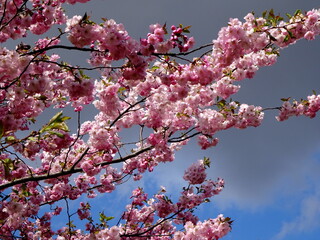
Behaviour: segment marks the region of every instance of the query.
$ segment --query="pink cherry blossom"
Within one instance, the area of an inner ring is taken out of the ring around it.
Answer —
[[[134,189],[122,215],[118,217],[119,225],[109,226],[111,218],[101,212],[98,219],[89,200],[103,194],[107,196],[131,179],[139,182],[147,172],[153,172],[158,165],[174,161],[176,152],[188,144],[192,138],[197,138],[199,146],[203,149],[216,146],[220,140],[214,136],[219,132],[234,128],[260,127],[264,117],[264,107],[234,101],[244,79],[253,78],[260,67],[275,65],[280,51],[301,39],[314,40],[320,33],[320,10],[314,9],[304,14],[298,11],[286,21],[276,18],[271,20],[256,16],[252,13],[246,15],[243,21],[236,18],[230,19],[227,26],[219,31],[217,39],[210,44],[193,49],[196,43],[195,38],[189,35],[190,26],[174,25],[169,28],[164,24],[152,24],[147,35],[136,40],[128,33],[124,25],[112,19],[102,19],[102,23],[93,22],[88,14],[67,17],[63,7],[67,4],[85,3],[90,0],[56,0],[46,1],[1,0],[0,5],[0,41],[3,45],[13,39],[25,38],[31,35],[42,35],[34,44],[19,43],[14,49],[0,47],[0,189],[1,193],[0,210],[0,235],[5,238],[38,239],[205,239],[220,239],[230,232],[232,220],[219,214],[215,219],[200,221],[193,210],[222,191],[224,187],[224,180],[220,178],[214,181],[207,178],[206,169],[209,165],[208,159],[199,160],[186,169],[183,178],[187,185],[175,196],[171,196],[163,187],[150,198],[142,188]],[[282,106],[267,109],[280,110],[276,120],[283,121],[293,116],[305,116],[314,118],[320,109],[320,97],[315,92],[303,100],[282,99]],[[68,62],[58,53],[63,50],[88,54],[78,66]],[[53,223],[59,215],[66,216],[67,224],[56,228]],[[49,38],[43,35],[52,29],[56,35]],[[76,111],[70,120],[70,109]],[[196,54],[200,57],[191,58],[190,54]],[[80,205],[72,207],[77,199]],[[89,198],[87,203],[82,198]]]

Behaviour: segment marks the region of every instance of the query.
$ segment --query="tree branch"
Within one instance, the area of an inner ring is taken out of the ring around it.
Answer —
[[[22,54],[22,56],[27,55],[41,54],[42,53],[49,50],[55,49],[59,49],[74,50],[88,52],[98,52],[102,53],[102,51],[90,48],[82,48],[73,46],[57,45],[52,45],[54,46],[50,46],[36,50]]]
[[[0,185],[0,191],[13,186],[20,184],[31,182],[37,182],[50,179],[57,178],[69,175],[71,174],[83,172],[83,168],[79,168],[71,167],[69,170],[51,174],[45,174],[31,177],[27,177],[15,180],[11,182]],[[97,166],[101,166],[101,167],[117,163],[120,163],[137,156],[154,148],[153,146],[150,146],[143,149],[132,154],[128,155],[125,157],[116,159],[110,162],[103,162],[99,164],[95,165]],[[85,157],[82,154],[80,158],[81,158]]]

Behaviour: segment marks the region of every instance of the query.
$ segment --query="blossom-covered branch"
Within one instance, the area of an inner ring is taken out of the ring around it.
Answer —
[[[207,158],[200,160],[187,169],[183,177],[188,183],[176,201],[171,199],[162,191],[150,199],[141,188],[133,190],[132,203],[127,206],[118,224],[109,227],[110,218],[100,212],[100,222],[94,221],[89,203],[81,202],[77,212],[72,214],[69,204],[84,195],[91,199],[101,193],[107,196],[130,177],[138,182],[146,171],[151,172],[161,163],[174,161],[176,153],[193,138],[197,138],[200,147],[205,150],[218,144],[217,133],[232,128],[258,127],[263,120],[265,108],[232,100],[232,96],[240,90],[242,79],[253,78],[258,68],[275,64],[280,51],[300,39],[313,40],[320,32],[320,10],[311,10],[304,14],[300,11],[288,16],[286,21],[272,11],[266,12],[261,18],[249,13],[242,22],[238,19],[230,19],[228,25],[220,30],[218,38],[211,43],[194,48],[196,39],[189,36],[191,26],[169,26],[158,24],[151,25],[148,35],[138,40],[132,38],[122,25],[111,19],[102,19],[102,23],[94,23],[88,15],[68,17],[63,9],[64,4],[86,3],[90,0],[49,0],[42,1],[0,0],[0,42],[4,44],[11,39],[18,39],[32,34],[43,35],[50,29],[57,27],[57,36],[50,38],[39,38],[33,46],[21,43],[13,51],[5,47],[0,47],[0,235],[2,239],[130,239],[220,239],[230,231],[232,220],[222,215],[200,222],[193,212],[196,207],[208,201],[223,189],[224,183],[222,179],[215,181],[208,179],[205,170],[209,164]],[[314,117],[320,108],[320,97],[315,93],[304,100],[290,103],[289,99],[283,99],[283,106],[271,109],[279,109],[281,114],[276,118],[281,121],[289,117],[302,115]],[[87,61],[80,66],[62,60],[58,51],[69,51],[75,54],[81,52],[87,55]],[[58,230],[51,226],[55,216],[65,213],[68,224]],[[47,118],[47,109],[57,112],[40,128],[34,124],[40,118]],[[78,115],[78,119],[74,120],[67,116],[69,105]],[[92,117],[86,122],[80,122],[80,112]],[[76,226],[78,221],[86,221],[86,229],[81,229]],[[69,125],[77,126],[76,132],[72,134]],[[127,129],[138,130],[134,136],[128,133]],[[49,211],[42,211],[47,204],[51,206]],[[58,204],[64,200],[65,210]],[[88,110],[91,104],[96,110]],[[194,53],[199,55],[189,60]]]

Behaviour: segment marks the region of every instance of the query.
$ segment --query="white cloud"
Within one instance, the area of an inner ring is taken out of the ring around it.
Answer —
[[[300,233],[311,231],[315,229],[320,227],[320,194],[315,194],[317,195],[307,197],[302,201],[299,216],[292,220],[287,222],[284,222],[280,231],[273,239],[277,240],[285,239],[288,235]]]

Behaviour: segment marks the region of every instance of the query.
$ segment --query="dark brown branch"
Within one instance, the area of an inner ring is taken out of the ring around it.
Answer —
[[[16,14],[7,22],[0,27],[0,31],[1,31],[14,20],[26,5],[28,1],[26,0],[21,6],[20,8],[17,8]],[[4,19],[5,12],[4,13],[3,17]],[[3,19],[1,19],[1,24],[3,20]],[[5,9],[3,10],[5,11]],[[6,2],[7,4],[7,1]]]
[[[36,50],[23,54],[21,56],[28,55],[40,54],[46,51],[48,51],[54,49],[59,49],[74,50],[88,52],[103,52],[98,50],[90,48],[82,48],[73,46],[57,45],[52,45],[54,46],[50,46]]]
[[[281,110],[282,107],[268,107],[270,108],[266,108],[262,109],[262,111],[273,110]]]
[[[54,64],[62,68],[67,68],[73,70],[87,70],[89,71],[99,69],[121,69],[124,67],[122,66],[114,66],[116,67],[108,66],[102,66],[94,67],[88,68],[90,67],[81,67],[68,65],[52,61],[46,60],[39,59],[41,60],[36,60],[33,62],[42,62],[47,63]]]
[[[142,98],[140,101],[139,101],[135,103],[134,104],[129,106],[128,108],[118,115],[116,119],[110,124],[110,128],[111,127],[123,116],[130,111],[130,109],[141,103],[146,100],[147,97]]]
[[[173,218],[173,217],[177,215],[184,210],[186,209],[181,209],[179,210],[175,213],[170,216],[163,219],[159,222],[155,224],[146,230],[145,231],[131,234],[124,234],[120,236],[123,237],[146,237],[142,235],[151,231],[156,227],[160,225],[166,221]]]
[[[3,14],[0,20],[0,26],[1,26],[6,14],[7,2],[9,0],[5,0],[4,5]]]
[[[13,186],[29,182],[37,182],[50,179],[57,178],[69,175],[71,174],[83,172],[83,168],[79,168],[71,167],[69,170],[51,174],[45,174],[31,177],[27,177],[15,180],[11,182],[0,185],[0,191]],[[116,159],[110,162],[103,162],[99,164],[95,165],[97,166],[101,166],[101,167],[109,165],[123,162],[134,157],[138,156],[143,153],[152,149],[153,149],[153,146],[150,146],[143,149],[132,154],[128,155],[125,157]],[[84,158],[84,155],[81,155],[80,158]]]
[[[68,229],[69,239],[71,239],[72,233],[72,231],[71,222],[72,224],[70,210],[68,200],[65,198],[64,198],[66,205],[66,206],[68,221],[67,226],[68,224]]]
[[[180,142],[191,138],[200,134],[201,134],[201,132],[197,132],[189,136],[183,137],[186,135],[184,135],[180,137],[175,137],[168,140],[169,143],[178,142]]]
[[[69,171],[73,171],[78,163],[83,159],[88,152],[90,148],[88,147],[87,147],[80,157],[73,165],[69,170]]]
[[[204,48],[206,48],[214,45],[212,44],[214,43],[209,43],[211,44],[206,44],[192,50],[187,52],[173,53],[154,53],[151,55],[158,56],[174,56],[172,57],[181,56],[185,56],[198,51]]]

